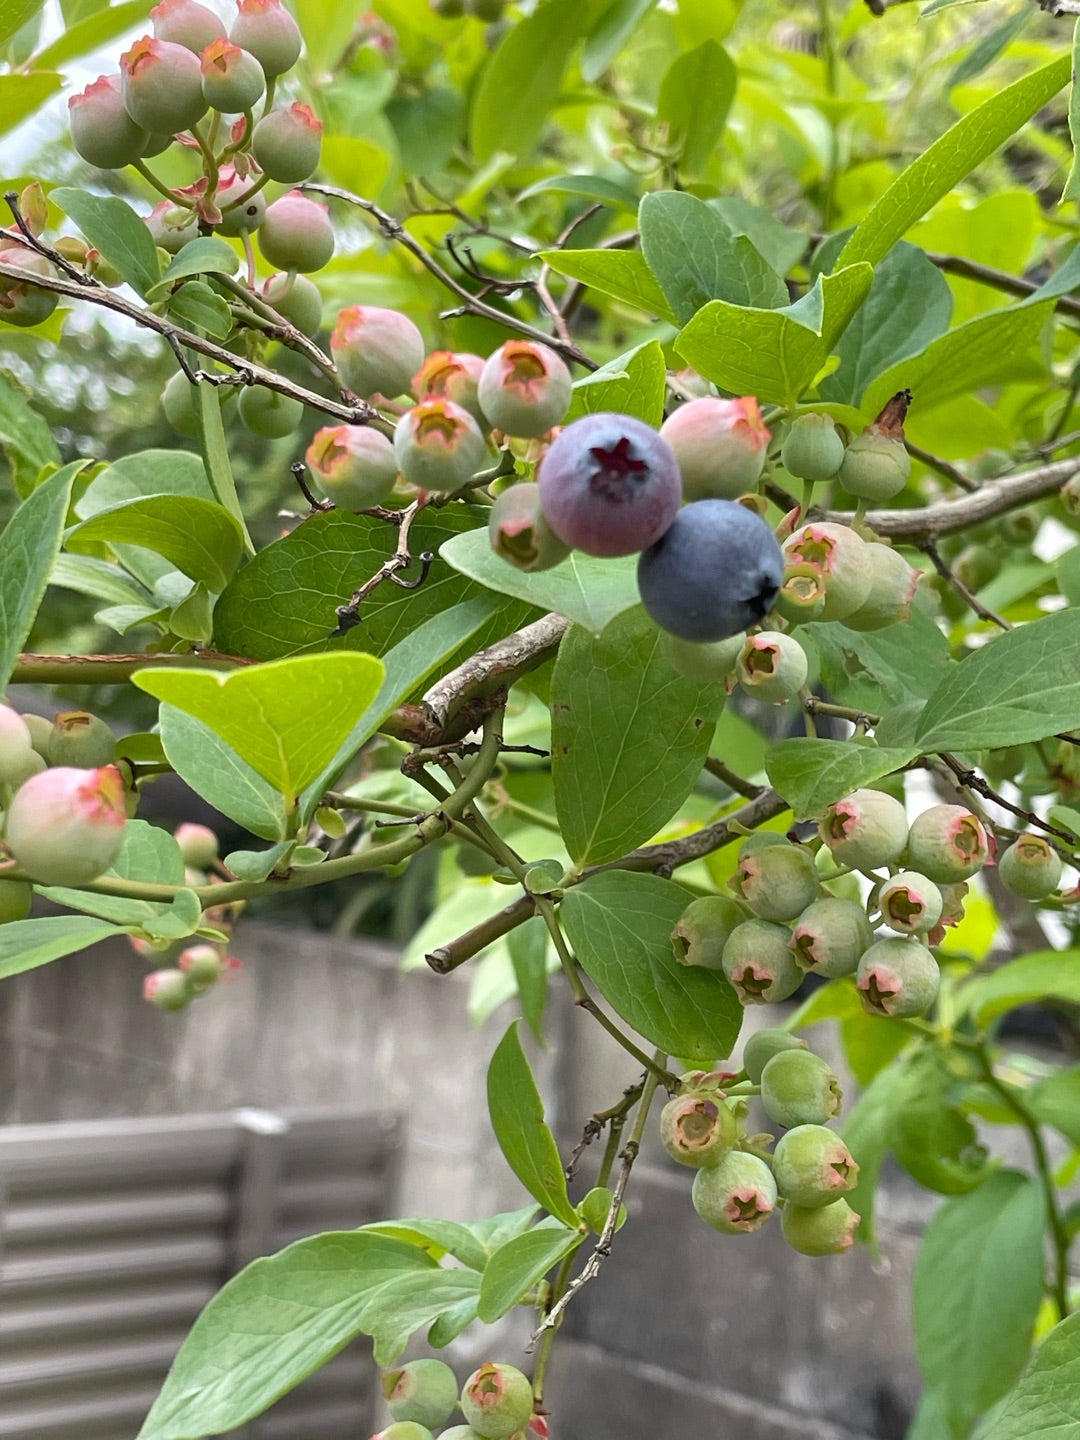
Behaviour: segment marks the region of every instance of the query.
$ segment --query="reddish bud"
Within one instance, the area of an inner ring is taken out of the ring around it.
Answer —
[[[682,477],[684,499],[691,501],[706,498],[733,499],[754,488],[761,475],[771,434],[763,422],[755,397],[724,399],[705,397],[681,405],[662,425],[660,433],[675,453]]]
[[[129,114],[137,124],[152,132],[171,135],[190,128],[198,122],[206,112],[207,106],[202,87],[202,76],[198,57],[182,45],[148,36],[138,39],[121,57],[121,82],[124,104]]]
[[[7,811],[4,839],[18,862],[35,880],[48,885],[76,886],[95,879],[111,866],[121,847],[126,816],[123,783],[118,769],[111,765],[99,769],[53,768],[32,776],[15,793]]]
[[[392,444],[383,434],[367,426],[341,425],[319,429],[307,450],[305,460],[321,492],[336,505],[349,509],[360,510],[383,504],[389,499],[397,480],[398,468]]]

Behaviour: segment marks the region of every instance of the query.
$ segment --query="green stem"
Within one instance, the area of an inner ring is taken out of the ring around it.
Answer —
[[[557,821],[545,813],[511,797],[507,797],[500,803],[513,814],[534,824],[561,835],[560,828]]]
[[[207,181],[206,198],[211,199],[215,194],[219,177],[219,169],[217,160],[199,126],[194,124],[190,130],[198,145],[203,157],[206,169]]]
[[[159,193],[179,208],[190,210],[194,208],[192,202],[183,197],[179,196],[159,179],[142,160],[131,161],[133,168]]]
[[[538,1349],[533,1376],[534,1410],[540,1414],[543,1400],[543,1390],[553,1342],[558,1331],[558,1325],[545,1330]],[[548,1308],[565,1293],[569,1280],[572,1264],[577,1252],[576,1247],[563,1258],[551,1287],[546,1303]]]

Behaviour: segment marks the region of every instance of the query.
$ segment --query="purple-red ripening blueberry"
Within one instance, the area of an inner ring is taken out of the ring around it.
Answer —
[[[232,42],[255,56],[268,79],[283,74],[291,68],[298,58],[302,47],[301,33],[295,20],[278,0],[238,0],[238,13],[228,35]]]
[[[150,12],[155,37],[183,46],[198,55],[213,41],[226,36],[225,26],[218,16],[210,9],[194,0],[161,0]]]
[[[265,92],[265,79],[261,66],[253,56],[224,37],[211,42],[199,55],[203,93],[208,104],[217,111],[229,113],[250,110]]]
[[[273,180],[288,184],[294,184],[309,178],[317,167],[320,157],[323,126],[309,105],[298,102],[265,115],[255,124],[252,136],[252,152],[262,171]]]
[[[541,460],[537,476],[543,508],[553,530],[567,544],[593,556],[612,557],[635,553],[654,543],[665,533],[677,515],[681,498],[681,481],[675,456],[655,430],[633,417],[615,413],[597,413],[573,422],[560,433]]]
[[[757,514],[742,505],[726,500],[709,499],[690,503],[678,511],[669,529],[640,556],[637,574],[638,588],[647,612],[660,627],[679,638],[700,643],[719,641],[759,623],[773,606],[783,575],[783,557],[772,530]]]
[[[120,169],[143,155],[150,133],[133,120],[124,105],[120,73],[100,76],[83,91],[69,97],[69,119],[73,149],[88,163],[104,169]]]
[[[344,385],[362,398],[369,399],[376,394],[391,398],[407,392],[424,361],[424,341],[419,329],[407,316],[395,310],[371,306],[355,305],[339,311],[331,336],[331,353]]]
[[[489,424],[508,435],[521,438],[539,438],[564,418],[571,400],[572,382],[569,370],[557,353],[548,346],[526,340],[509,340],[488,358],[479,377],[478,397],[481,408]]]
[[[145,35],[120,57],[123,103],[136,124],[154,133],[171,135],[188,129],[200,120],[208,108],[202,87],[202,73],[198,57],[184,46]]]

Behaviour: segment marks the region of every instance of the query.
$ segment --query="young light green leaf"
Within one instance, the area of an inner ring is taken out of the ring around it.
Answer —
[[[204,464],[198,455],[182,450],[150,449],[119,458],[96,475],[76,504],[75,510],[80,517],[85,518],[126,501],[161,494],[188,495],[212,501],[215,497],[206,475]]]
[[[36,14],[44,8],[45,0],[0,0],[0,44],[4,44]]]
[[[581,65],[583,78],[591,84],[598,80],[641,22],[653,8],[655,0],[615,0],[603,10],[598,22],[590,33],[583,50]]]
[[[469,1225],[451,1220],[421,1218],[417,1219],[397,1219],[371,1223],[360,1228],[365,1232],[384,1235],[417,1246],[428,1254],[433,1260],[440,1261],[449,1253],[464,1265],[479,1272],[483,1270],[494,1251],[480,1240]],[[535,1207],[529,1207],[529,1215],[535,1214]]]
[[[218,502],[235,520],[241,531],[245,550],[250,555],[254,554],[254,545],[249,535],[242,507],[237,493],[229,449],[225,436],[221,407],[221,394],[217,387],[203,383],[195,389],[195,412],[206,475]]]
[[[1043,739],[1058,732],[1080,727],[1080,677],[1075,660],[1080,647],[1080,610],[1070,608],[1038,619],[995,637],[986,645],[968,654],[938,685],[929,698],[915,736],[921,751],[988,749]]]
[[[603,872],[568,890],[560,906],[560,915],[579,962],[613,1009],[640,1035],[665,1052],[708,1066],[731,1052],[741,1024],[742,1008],[722,972],[678,964],[672,948],[670,933],[693,896],[676,883],[648,874],[614,870]]]
[[[551,250],[538,252],[538,258],[558,273],[673,324],[677,323],[674,313],[662,289],[641,253],[636,250]]]
[[[1068,1440],[1080,1430],[1080,1313],[1073,1313],[1056,1326],[1045,1339],[1030,1364],[985,1431],[980,1429],[979,1440]]]
[[[550,945],[547,927],[542,917],[537,915],[511,931],[507,939],[507,946],[513,968],[523,1017],[539,1043],[543,1044],[542,1024],[548,989],[547,961]]]
[[[243,532],[229,513],[220,504],[194,497],[164,494],[128,501],[98,512],[69,532],[68,540],[135,545],[161,555],[182,572],[217,593],[225,589],[243,554]]]
[[[66,28],[59,37],[34,55],[31,63],[34,70],[59,68],[72,60],[86,56],[124,34],[146,18],[145,0],[126,0],[125,4],[107,5]]]
[[[482,1276],[477,1310],[478,1318],[486,1324],[493,1323],[511,1310],[548,1272],[551,1268],[582,1243],[583,1237],[578,1229],[572,1230],[557,1222],[547,1225],[542,1222],[539,1226],[509,1241],[491,1256]]]
[[[955,1001],[960,1013],[970,1014],[980,1029],[997,1017],[1017,1007],[1037,1000],[1046,1001],[1054,1000],[1080,1005],[1080,949],[1035,951],[1008,962],[992,972],[967,979],[956,988]]]
[[[769,211],[751,203],[739,196],[718,196],[708,202],[721,217],[735,235],[744,235],[751,241],[758,252],[779,275],[783,276],[797,264],[808,248],[810,238],[802,232],[791,229],[780,221]]]
[[[999,1171],[974,1191],[946,1202],[934,1215],[926,1229],[915,1272],[913,1297],[916,1349],[927,1384],[956,1434],[965,1435],[976,1418],[1010,1389],[1027,1361],[1033,1328],[1044,1291],[1043,1229],[1045,1206],[1040,1182],[1014,1171]]]
[[[851,265],[864,260],[875,265],[920,217],[979,164],[1001,146],[1065,85],[1070,77],[1071,56],[1055,60],[999,91],[959,120],[901,173],[857,226],[839,258],[838,265]]]
[[[7,133],[35,113],[62,86],[64,77],[55,71],[37,70],[31,73],[5,73],[0,76],[0,135]]]
[[[495,1136],[510,1167],[529,1193],[557,1219],[575,1230],[578,1226],[578,1218],[568,1196],[565,1175],[555,1140],[545,1121],[543,1104],[523,1050],[516,1020],[508,1029],[492,1056],[487,1075],[488,1106]]]
[[[132,683],[206,724],[290,803],[333,756],[346,735],[375,696],[384,677],[384,665],[374,657],[351,651],[298,657],[227,672],[190,669],[136,671]]]
[[[129,927],[83,916],[69,916],[65,915],[10,921],[0,926],[0,980],[39,967],[65,955],[80,951],[104,939],[127,933]]]
[[[61,187],[51,191],[49,199],[76,223],[90,245],[98,249],[102,255],[141,296],[147,296],[160,279],[160,265],[155,245],[146,224],[126,202],[116,197],[101,197],[88,190]]]
[[[723,702],[722,686],[684,679],[672,667],[661,635],[640,606],[613,619],[598,638],[582,627],[571,628],[561,644],[552,679],[552,766],[556,809],[567,850],[578,866],[613,860],[654,836],[688,796],[700,773]]]
[[[574,384],[571,405],[564,424],[589,414],[612,411],[633,416],[658,429],[662,422],[666,390],[666,362],[659,340],[650,340],[614,359]]]
[[[470,119],[470,144],[479,164],[485,164],[501,150],[522,158],[532,149],[557,100],[572,49],[581,34],[583,15],[579,0],[551,0],[528,17],[510,27],[482,73],[473,101]]]
[[[638,196],[631,190],[602,176],[589,174],[551,175],[527,187],[518,193],[516,201],[520,204],[538,194],[549,193],[562,193],[629,211],[636,214],[638,206]],[[646,0],[651,5],[654,0]],[[606,253],[598,251],[594,254]]]
[[[258,837],[279,842],[285,837],[287,824],[282,795],[265,780],[206,724],[166,703],[159,710],[162,741],[169,764],[190,787],[217,810]]]
[[[61,553],[56,558],[49,581],[53,585],[108,602],[116,606],[136,605],[157,608],[148,592],[127,576],[114,564],[88,556]]]
[[[74,480],[87,462],[81,459],[58,470],[32,492],[9,520],[0,537],[0,693],[6,685],[23,644],[29,634],[48,583],[59,549]]]
[[[725,50],[714,39],[708,39],[694,48],[678,54],[667,70],[661,82],[657,102],[657,121],[666,127],[666,143],[675,153],[680,173],[687,178],[698,177],[707,165],[722,135],[735,93],[737,76],[735,65]]]
[[[789,803],[797,820],[818,818],[827,805],[860,787],[891,773],[905,765],[919,753],[915,748],[891,749],[853,744],[849,742],[800,737],[781,741],[772,746],[766,757],[766,769],[771,783]]]
[[[217,236],[200,236],[184,245],[171,260],[154,289],[158,291],[183,279],[198,275],[211,274],[234,275],[239,267],[240,261],[238,254],[226,240]]]

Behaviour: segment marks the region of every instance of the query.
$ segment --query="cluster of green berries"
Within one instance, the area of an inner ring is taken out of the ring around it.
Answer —
[[[840,1136],[827,1127],[840,1111],[842,1097],[838,1081],[825,1060],[809,1051],[805,1042],[781,1030],[760,1030],[746,1043],[743,1072],[693,1072],[683,1077],[678,1091],[661,1113],[661,1140],[671,1158],[696,1170],[692,1193],[694,1209],[710,1227],[728,1235],[747,1234],[759,1230],[779,1207],[784,1239],[799,1253],[818,1257],[850,1250],[859,1218],[844,1198],[856,1185],[859,1168]],[[739,1093],[758,1093],[769,1120],[787,1130],[770,1152],[771,1134],[749,1134],[745,1122],[747,1104]]]
[[[459,1390],[453,1371],[443,1361],[423,1358],[382,1373],[382,1393],[394,1422],[372,1440],[434,1440],[437,1431],[441,1440],[546,1440],[548,1429],[545,1417],[534,1413],[533,1385],[525,1374],[511,1365],[487,1362],[474,1371]],[[459,1408],[466,1423],[441,1430]]]
[[[798,415],[789,426],[780,453],[781,464],[793,476],[809,484],[835,480],[840,487],[860,501],[879,503],[892,499],[904,489],[911,473],[911,460],[905,446],[903,424],[911,399],[910,392],[904,391],[893,397],[873,423],[857,436],[851,438],[827,413],[811,411]]]

